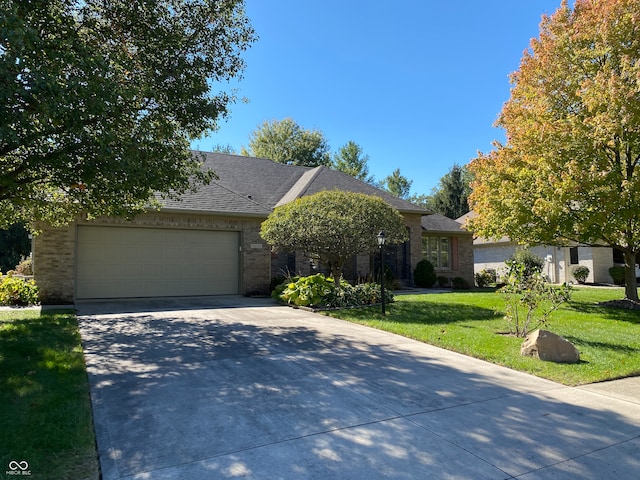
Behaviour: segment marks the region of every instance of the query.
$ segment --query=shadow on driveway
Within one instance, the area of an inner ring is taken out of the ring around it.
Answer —
[[[633,478],[640,469],[640,405],[564,386],[386,333],[299,310],[275,306],[264,301],[211,308],[176,304],[145,311],[124,306],[116,310],[106,304],[79,307],[81,330],[89,374],[103,480],[132,478],[173,479],[247,478],[266,479],[306,479],[445,478],[464,479]]]

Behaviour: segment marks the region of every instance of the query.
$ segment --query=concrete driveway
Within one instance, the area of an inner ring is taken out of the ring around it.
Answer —
[[[636,379],[576,388],[567,387],[390,334],[260,300],[237,297],[218,297],[209,299],[81,304],[78,309],[88,371],[103,479],[344,479],[569,479],[638,478],[640,474],[640,385]]]

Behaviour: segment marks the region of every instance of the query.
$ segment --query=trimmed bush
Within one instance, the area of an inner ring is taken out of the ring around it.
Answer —
[[[413,273],[414,275],[414,280],[415,284],[419,287],[426,288],[431,288],[436,283],[437,277],[433,264],[427,260],[423,259],[424,260],[419,261]]]
[[[484,288],[488,287],[497,283],[497,278],[496,271],[492,269],[488,270],[484,269],[478,273],[474,275],[476,285],[480,288]]]
[[[452,280],[452,284],[454,289],[463,290],[468,290],[470,289],[470,285],[468,281],[461,277],[454,277]]]
[[[589,268],[585,266],[578,266],[573,269],[572,274],[578,283],[585,283],[586,280],[590,272]]]
[[[613,266],[608,270],[611,277],[615,285],[625,285],[625,267],[621,266]]]

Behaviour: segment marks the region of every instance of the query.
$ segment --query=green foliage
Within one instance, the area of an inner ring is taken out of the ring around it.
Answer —
[[[331,162],[328,143],[321,131],[317,130],[306,130],[299,125],[292,118],[286,118],[281,121],[276,120],[266,121],[250,135],[249,149],[241,148],[241,154],[270,159],[282,164],[316,167],[322,165],[330,166]]]
[[[511,274],[512,269],[523,269],[522,274],[525,280],[534,275],[542,272],[544,265],[544,260],[527,249],[519,249],[505,262],[508,268],[507,277]],[[519,271],[515,272],[516,276],[520,275]]]
[[[461,277],[454,277],[452,280],[452,284],[454,289],[461,290],[469,290],[471,287],[468,281],[465,279]]]
[[[433,264],[427,260],[423,259],[417,263],[416,267],[413,272],[414,276],[414,282],[418,287],[425,288],[431,288],[436,283],[437,277]]]
[[[336,170],[346,173],[362,181],[370,184],[374,184],[374,177],[369,175],[369,169],[367,163],[369,159],[368,155],[363,154],[362,148],[352,140],[343,145],[334,156],[332,167]]]
[[[468,198],[471,192],[471,175],[467,167],[454,164],[452,168],[440,180],[438,186],[434,188],[429,196],[421,195],[414,195],[409,200],[413,203],[419,205],[428,210],[445,216],[452,219],[456,219],[469,212]]]
[[[438,286],[442,288],[445,288],[449,286],[451,282],[449,278],[444,276],[438,276],[437,279]]]
[[[321,263],[329,268],[336,283],[341,277],[344,263],[358,253],[373,252],[377,250],[377,234],[384,229],[388,245],[406,242],[407,234],[403,218],[397,210],[378,197],[339,190],[330,190],[306,196],[276,208],[262,224],[260,233],[263,239],[278,250],[287,251],[302,251],[318,257]]]
[[[212,172],[202,172],[200,158],[190,153],[190,141],[217,127],[218,121],[228,115],[228,105],[236,100],[232,93],[211,91],[211,85],[219,86],[240,76],[245,66],[241,54],[256,38],[246,16],[243,0],[196,0],[190,1],[154,0],[132,3],[125,0],[51,0],[47,2],[6,0],[0,10],[3,43],[0,49],[0,74],[3,98],[0,108],[0,227],[19,221],[45,220],[57,224],[71,222],[80,211],[93,215],[132,215],[147,209],[157,193],[173,197],[200,183],[212,180]]]
[[[580,283],[584,283],[589,275],[590,271],[588,267],[584,266],[577,266],[573,268],[572,273],[573,277]]]
[[[277,286],[272,293],[272,298],[290,304],[300,306],[334,308],[343,308],[370,305],[380,303],[382,299],[380,285],[375,283],[364,283],[353,286],[344,280],[337,286],[332,278],[326,278],[322,273],[305,277],[294,277]],[[394,301],[393,292],[385,291],[385,300],[388,304]]]
[[[341,282],[340,286],[331,291],[326,297],[324,302],[327,308],[347,308],[365,306],[378,304],[382,302],[381,288],[378,283],[364,283],[353,286],[346,282]],[[385,290],[385,304],[393,303],[395,300],[393,293],[389,290]]]
[[[401,199],[408,199],[412,182],[412,181],[401,175],[399,167],[393,171],[391,175],[382,180],[381,184],[384,189]]]
[[[488,270],[484,268],[483,270],[475,274],[475,282],[478,287],[483,288],[491,286],[496,284],[497,278],[496,271],[492,269]]]
[[[33,280],[26,280],[9,275],[0,275],[0,305],[23,306],[38,304],[38,288],[36,284]]]
[[[88,381],[76,316],[72,311],[41,312],[34,309],[13,309],[9,311],[0,311],[0,405],[0,437],[2,445],[0,452],[0,467],[3,474],[10,461],[26,459],[33,476],[9,476],[1,478],[28,478],[54,480],[81,479],[98,479],[100,474],[96,449]]]
[[[301,277],[294,281],[289,282],[279,295],[280,299],[287,303],[299,306],[318,306],[323,302],[323,298],[331,292],[335,287],[333,278],[327,278],[322,274],[316,274],[311,276]]]
[[[625,267],[621,266],[614,266],[608,269],[609,274],[613,281],[615,285],[625,285]]]
[[[531,267],[524,263],[514,262],[510,264],[509,272],[506,278],[506,285],[496,292],[502,295],[505,301],[505,319],[509,326],[510,332],[519,337],[526,337],[530,330],[543,326],[547,326],[550,315],[564,303],[570,300],[572,288],[566,283],[559,287],[548,284],[541,273],[535,270],[527,270]]]

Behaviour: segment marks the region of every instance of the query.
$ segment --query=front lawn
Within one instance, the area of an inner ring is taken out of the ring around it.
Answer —
[[[583,288],[574,289],[571,302],[552,314],[549,325],[545,328],[571,341],[580,352],[581,362],[577,364],[557,364],[520,356],[520,346],[523,339],[504,334],[510,329],[503,317],[505,304],[501,295],[493,292],[483,291],[397,295],[396,301],[388,306],[386,317],[381,316],[380,307],[374,307],[328,312],[328,315],[409,337],[434,345],[569,385],[578,385],[640,374],[640,311],[609,308],[597,305],[600,302],[624,298],[623,288]]]
[[[97,479],[99,474],[87,377],[76,317],[72,312],[41,313],[37,310],[0,311],[0,411],[0,473],[12,476],[30,474],[28,478],[39,479]]]

